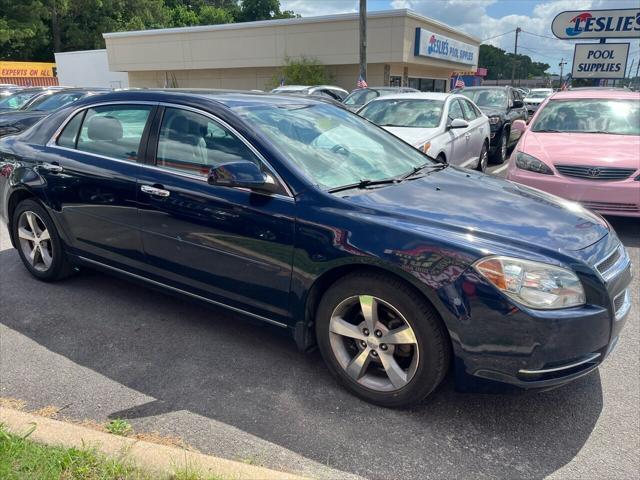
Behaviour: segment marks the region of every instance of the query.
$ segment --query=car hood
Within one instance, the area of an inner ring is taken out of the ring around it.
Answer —
[[[457,232],[470,237],[469,242],[484,240],[503,245],[511,245],[518,249],[533,250],[547,249],[570,252],[583,249],[595,243],[608,234],[608,227],[602,218],[593,214],[577,204],[543,192],[499,178],[479,173],[472,173],[452,166],[433,172],[422,178],[357,194],[348,199],[354,203],[373,209],[388,222],[399,221],[410,224]]]
[[[519,149],[549,164],[559,164],[592,166],[611,166],[623,168],[640,168],[640,136],[626,135],[575,133],[538,133],[528,130],[521,141]]]
[[[29,124],[29,125],[42,118],[48,115],[51,112],[33,111],[20,111],[18,112],[12,112],[4,113],[0,114],[0,126],[13,125],[20,123]]]
[[[386,130],[410,144],[418,147],[435,136],[439,130],[438,128],[419,128],[397,127],[382,127]]]
[[[483,113],[487,116],[500,116],[505,114],[505,110],[503,109],[496,108],[483,106],[483,107],[478,106],[482,113]]]

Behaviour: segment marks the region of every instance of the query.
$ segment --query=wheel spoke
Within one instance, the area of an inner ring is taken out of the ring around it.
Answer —
[[[37,221],[35,216],[32,212],[28,211],[27,213],[26,211],[26,217],[30,228],[33,233],[37,238],[39,233],[39,229],[37,226]]]
[[[39,237],[38,237],[41,242],[50,240],[50,236],[48,231],[49,230],[45,229],[40,233]]]
[[[30,232],[23,227],[19,227],[18,230],[18,234],[19,238],[30,241],[32,241],[32,242],[36,240],[35,235],[31,232]]]
[[[34,245],[33,249],[30,251],[29,256],[30,261],[33,266],[37,265],[36,264],[36,260],[39,248],[41,248],[37,245]]]
[[[379,357],[387,375],[389,379],[395,388],[401,388],[407,384],[407,373],[402,369],[393,356],[393,354],[386,352],[379,352]]]
[[[409,326],[405,325],[395,329],[388,332],[381,337],[381,342],[388,344],[416,344],[417,342],[415,335],[412,329]]]
[[[343,319],[337,316],[331,317],[330,326],[330,332],[346,337],[363,340],[366,338],[358,326],[351,324],[347,322]]]
[[[46,268],[50,267],[52,263],[52,257],[49,253],[48,249],[41,245],[39,246],[40,254],[40,255],[44,264]]]
[[[361,295],[359,298],[360,305],[367,327],[372,334],[375,329],[378,322],[378,302],[374,297],[365,295]]]
[[[370,360],[370,348],[367,347],[363,350],[355,357],[350,362],[346,369],[347,374],[355,380],[359,380],[365,373],[369,364]]]

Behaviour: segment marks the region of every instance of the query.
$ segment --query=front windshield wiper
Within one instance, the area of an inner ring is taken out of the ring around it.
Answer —
[[[566,133],[568,132],[558,130],[556,129],[541,129],[537,130],[532,130],[533,132],[538,133]]]
[[[381,124],[378,126],[385,127],[406,127],[406,125],[399,124],[387,123],[385,124]]]
[[[375,180],[363,179],[356,183],[349,184],[332,188],[327,190],[328,193],[334,193],[347,190],[354,189],[364,189],[371,186],[391,184],[398,183],[400,180],[396,178],[389,178],[387,179]]]
[[[430,162],[414,167],[411,171],[397,178],[400,180],[404,180],[409,178],[424,170],[436,171],[441,170],[447,167],[449,165],[446,163],[437,163]]]

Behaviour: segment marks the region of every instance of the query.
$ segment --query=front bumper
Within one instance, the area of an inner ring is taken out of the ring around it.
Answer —
[[[455,356],[456,384],[460,390],[498,390],[549,389],[565,384],[583,376],[597,368],[615,348],[631,307],[631,266],[626,254],[617,267],[616,276],[606,281],[593,279],[584,281],[588,304],[568,309],[544,311],[528,309],[517,305],[501,294],[473,270],[469,270],[459,279],[457,287],[466,299],[463,312],[452,336]]]
[[[609,181],[587,180],[563,176],[559,174],[548,175],[531,172],[517,168],[514,161],[510,161],[506,175],[506,179],[519,183],[583,204],[587,208],[594,210],[602,214],[635,217],[640,217],[640,182],[635,180],[638,171],[625,180],[617,181]]]

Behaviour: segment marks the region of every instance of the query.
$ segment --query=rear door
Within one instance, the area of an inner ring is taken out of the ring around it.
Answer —
[[[465,118],[469,123],[470,125],[468,133],[470,134],[468,144],[467,142],[469,158],[463,167],[472,168],[476,165],[480,155],[484,141],[488,133],[485,123],[481,114],[467,98],[459,98]]]
[[[151,273],[179,289],[270,319],[287,318],[295,222],[295,200],[283,189],[281,194],[263,194],[244,189],[208,185],[207,175],[211,167],[230,161],[245,160],[256,162],[262,169],[269,170],[268,166],[252,147],[225,123],[206,113],[174,107],[167,107],[162,110],[158,127],[150,141],[155,168],[144,168],[140,180],[140,219],[144,249]]]
[[[48,183],[47,194],[70,244],[69,248],[71,252],[96,261],[122,266],[145,267],[141,239],[137,223],[137,178],[140,172],[150,121],[155,111],[155,106],[148,104],[114,104],[90,107],[77,113],[66,123],[59,136],[50,142],[41,156],[39,170]]]

